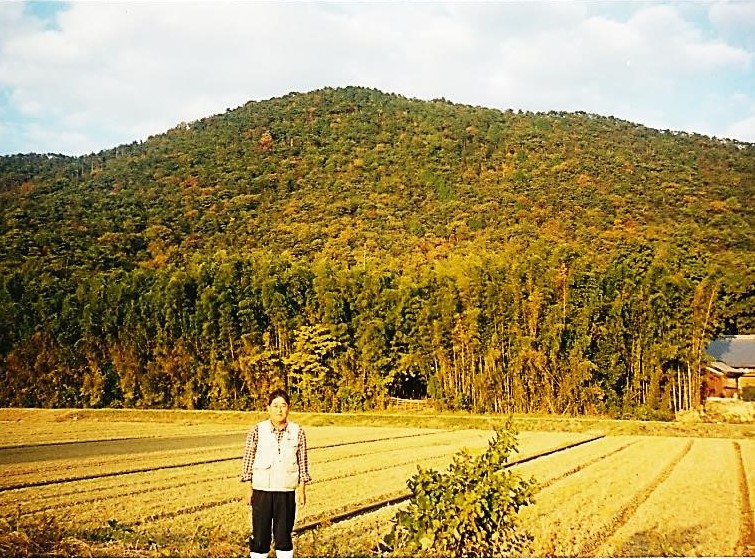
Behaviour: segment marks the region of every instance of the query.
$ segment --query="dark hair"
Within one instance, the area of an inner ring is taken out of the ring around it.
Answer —
[[[268,405],[271,405],[274,400],[279,397],[283,398],[286,404],[290,406],[290,401],[288,393],[282,389],[277,389],[270,393],[268,400]]]

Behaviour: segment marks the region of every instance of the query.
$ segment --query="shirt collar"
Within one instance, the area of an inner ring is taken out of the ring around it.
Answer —
[[[288,431],[287,430],[288,426],[288,422],[287,422],[280,428],[276,428],[272,421],[269,421],[269,425],[273,433],[277,432],[279,433]]]

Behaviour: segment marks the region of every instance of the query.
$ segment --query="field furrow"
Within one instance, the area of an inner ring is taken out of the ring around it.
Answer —
[[[107,488],[96,487],[96,480],[87,480],[88,488],[81,488],[78,492],[68,491],[62,496],[51,488],[38,499],[39,487],[14,492],[14,505],[30,512],[39,512],[52,509],[73,516],[80,512],[84,516],[81,520],[85,526],[88,521],[90,508],[98,511],[95,522],[105,518],[116,518],[119,522],[132,523],[145,518],[157,518],[207,508],[208,503],[218,506],[239,498],[245,488],[237,482],[240,469],[240,458],[232,462],[184,469],[187,477],[173,476],[164,483],[160,472],[154,472],[149,480],[149,474],[139,474],[141,479],[134,488],[124,480],[131,476],[119,476],[122,483],[114,483]],[[392,471],[399,468],[399,487],[403,486],[407,477],[416,469],[416,463],[434,463],[438,458],[447,461],[456,450],[475,441],[481,449],[488,443],[480,433],[476,439],[467,433],[456,433],[456,445],[448,432],[432,437],[407,439],[413,446],[404,441],[404,449],[396,449],[397,444],[394,440],[391,448],[369,453],[356,459],[332,459],[322,464],[323,471],[318,471],[319,463],[312,464],[315,480],[310,491],[312,502],[317,502],[316,486],[323,484],[330,488],[337,481],[352,477],[371,475],[380,482],[383,470]],[[329,451],[339,452],[341,447],[321,450],[326,457]],[[125,501],[129,503],[129,507],[122,506]]]
[[[693,441],[689,440],[686,445],[660,473],[651,483],[643,488],[621,507],[615,515],[606,523],[601,526],[595,537],[585,543],[580,552],[580,556],[594,556],[596,551],[608,537],[612,535],[630,520],[639,508],[671,475],[680,463],[689,453],[693,445]]]
[[[17,500],[24,500],[24,490],[33,490],[34,495],[44,498],[47,493],[59,498],[72,494],[78,496],[82,491],[99,493],[115,486],[121,492],[123,484],[142,483],[150,484],[150,480],[186,476],[187,471],[211,471],[222,462],[232,463],[240,460],[241,449],[237,447],[220,447],[222,448],[197,449],[188,456],[185,451],[170,451],[162,453],[133,454],[125,465],[122,457],[80,460],[74,464],[48,461],[20,466],[2,468],[4,476],[4,490],[16,490]],[[378,454],[389,452],[396,453],[401,439],[373,439],[374,442],[353,442],[341,445],[313,447],[312,452],[312,462],[318,466],[337,461],[365,461]],[[468,430],[430,432],[415,441],[416,433],[408,435],[412,445],[420,444],[434,447],[452,452],[460,448],[459,441],[475,448],[484,448],[493,432]],[[524,454],[538,452],[578,439],[578,435],[539,433],[528,433],[523,436],[520,445]],[[64,482],[74,487],[67,489],[45,487],[52,484]],[[174,474],[160,471],[167,468],[177,470]],[[138,492],[138,488],[129,490],[129,495]],[[129,481],[122,481],[121,476],[129,476]],[[341,470],[350,468],[341,464]],[[180,480],[176,485],[185,485]],[[226,456],[234,450],[234,455]],[[193,461],[186,463],[190,457]]]
[[[51,485],[40,487],[31,486],[14,490],[12,500],[16,508],[20,507],[22,514],[26,514],[99,502],[111,498],[137,498],[142,494],[166,491],[202,482],[213,481],[233,485],[240,472],[240,457],[236,456],[233,460],[196,466],[189,466],[168,470],[155,470],[109,477],[90,476],[90,478],[65,484],[65,488]],[[404,451],[396,449],[396,439],[368,443],[353,443],[362,451],[350,455],[344,446],[322,447],[313,452],[315,484],[355,473],[354,463],[375,463],[376,456],[383,455],[378,464],[392,464],[406,458]],[[486,443],[486,432],[439,432],[420,441],[427,446],[418,447],[418,458],[452,453],[458,449],[460,439],[467,444],[475,444],[482,449]],[[317,470],[327,464],[325,477],[321,477]],[[372,467],[379,470],[385,466]]]
[[[312,427],[304,425],[308,443],[311,448],[330,447],[360,443],[371,443],[389,440],[397,440],[432,437],[437,434],[448,433],[453,433],[453,430],[404,427],[380,427],[376,428],[366,427],[360,427],[316,426]]]
[[[127,498],[142,517],[158,517],[206,508],[208,501],[216,506],[235,500],[239,463],[228,462],[180,468],[180,472],[165,470],[124,475],[110,478],[88,479],[67,484],[65,490],[52,486],[38,488],[32,487],[14,491],[12,501],[15,511],[3,510],[4,514],[32,514],[47,511],[84,510],[88,507],[95,507],[99,511],[98,518],[104,516],[117,518],[122,522],[134,520],[123,516],[121,503]],[[463,447],[476,451],[484,449],[492,433],[476,431],[434,432],[425,437],[410,439],[413,445],[424,445],[397,449],[396,440],[372,442],[365,447],[372,451],[342,457],[343,446],[319,448],[322,461],[316,460],[313,467],[314,484],[326,483],[330,484],[336,480],[404,467],[399,490],[403,488],[405,480],[414,472],[416,464],[443,459],[437,467],[445,466],[450,456]],[[519,444],[526,457],[577,440],[580,436],[546,433],[528,433]],[[165,503],[181,503],[186,505],[165,512]],[[336,508],[350,505],[344,502]],[[323,467],[322,475],[316,470]]]
[[[156,520],[144,520],[135,525],[135,530],[164,545],[164,542],[187,541],[197,537],[197,534],[208,533],[221,527],[226,538],[239,542],[244,542],[250,533],[249,507],[240,499],[222,505],[190,512],[180,515],[175,515]]]
[[[21,504],[18,514],[27,515],[59,510],[63,508],[91,506],[96,503],[100,503],[108,499],[124,499],[139,500],[150,494],[156,493],[160,494],[182,488],[193,487],[199,483],[216,483],[225,482],[231,484],[235,476],[224,474],[214,476],[201,472],[195,472],[179,480],[158,480],[136,488],[129,484],[114,485],[104,489],[95,489],[74,495],[69,494],[65,496],[51,496],[46,499],[34,499],[28,503]]]
[[[300,556],[305,557],[366,557],[377,556],[377,548],[379,543],[391,529],[391,524],[397,512],[401,509],[402,505],[398,504],[385,507],[370,513],[349,519],[343,522],[331,525],[326,525],[316,530],[294,535],[294,546]]]
[[[542,454],[562,448],[568,445],[578,444],[597,436],[583,433],[529,432],[519,434],[517,438],[518,443],[517,446],[518,450],[509,458],[509,462],[524,462],[535,456],[539,456]]]
[[[605,437],[579,446],[574,447],[557,454],[548,455],[531,462],[513,465],[512,470],[526,478],[534,477],[538,484],[539,489],[542,490],[555,483],[617,453],[638,442],[636,438],[628,437]]]
[[[152,521],[193,513],[235,502],[240,499],[244,489],[237,481],[237,475],[210,477],[203,475],[199,479],[160,487],[159,485],[138,491],[113,491],[106,495],[94,496],[67,502],[59,501],[25,513],[30,514],[51,510],[59,511],[70,509],[72,514],[86,506],[93,507],[108,518],[117,518],[119,522],[139,523],[143,520]],[[363,477],[371,473],[379,480],[383,471],[401,468],[405,471],[416,468],[417,462],[435,464],[439,459],[444,466],[453,450],[448,448],[426,447],[414,452],[415,456],[410,460],[398,461],[396,455],[385,456],[381,463],[371,462],[372,465],[362,470],[355,470],[349,465],[314,483],[307,492],[317,498],[318,493],[314,488],[320,483],[326,482],[330,488],[334,482],[342,481],[352,477]],[[129,514],[123,514],[122,505],[126,499],[139,511],[136,517]],[[350,506],[351,503],[345,503],[337,508]],[[332,499],[328,498],[328,503],[332,503]],[[176,506],[179,502],[184,506]]]
[[[52,460],[39,463],[27,463],[2,467],[0,471],[2,475],[2,483],[0,491],[6,491],[38,486],[92,479],[100,477],[124,475],[168,468],[177,468],[235,459],[239,456],[238,445],[228,447],[215,447],[153,453],[136,453],[130,456],[96,457],[72,462],[68,460]]]
[[[734,441],[734,445],[737,456],[739,493],[740,499],[741,520],[740,535],[737,545],[736,555],[747,556],[755,556],[755,441]]]
[[[600,556],[630,556],[683,555],[687,556],[734,555],[739,530],[732,530],[732,519],[739,519],[740,514],[738,481],[736,475],[722,475],[722,472],[736,473],[737,469],[737,459],[732,441],[711,439],[696,439],[692,448],[668,477],[644,502],[639,503],[633,515],[600,545],[595,547],[595,552]],[[717,503],[714,508],[709,505],[713,502]]]
[[[447,467],[454,452],[463,447],[470,448],[471,437],[462,433],[460,439],[465,444],[447,445],[439,450],[437,445],[425,447],[409,447],[378,457],[384,463],[376,462],[374,456],[357,464],[349,463],[344,466],[347,475],[340,475],[335,471],[321,483],[313,483],[308,490],[308,502],[299,523],[308,523],[360,505],[378,501],[404,492],[407,479],[416,472],[417,464],[440,469]],[[162,514],[153,514],[149,520],[151,532],[156,530],[158,534],[180,532],[188,536],[188,526],[200,525],[208,528],[221,517],[227,517],[227,508],[238,508],[238,500],[228,498],[191,505],[179,510],[166,511]],[[541,436],[531,435],[528,446],[520,445],[523,452],[530,455],[580,439],[579,435],[558,436],[548,433]],[[489,437],[478,433],[477,440],[479,447],[469,449],[480,452],[486,445]],[[411,455],[412,459],[399,461],[397,457]],[[246,528],[243,522],[236,527],[243,532]]]
[[[16,421],[0,421],[0,450],[17,449],[46,445],[60,447],[77,443],[93,443],[120,440],[126,443],[134,439],[187,437],[225,435],[234,432],[243,437],[247,430],[242,428],[219,424],[186,425],[166,423],[98,422],[77,422],[73,421],[59,422],[42,422],[30,420],[20,420]]]
[[[204,499],[189,505],[185,500],[182,507],[168,506],[154,508],[149,511],[141,506],[139,518],[130,518],[126,515],[117,516],[119,522],[136,525],[156,538],[176,537],[187,538],[198,530],[210,530],[221,522],[225,529],[234,533],[248,535],[248,509],[241,497],[229,496],[227,490],[224,495],[203,493]],[[341,511],[363,504],[380,500],[404,491],[406,479],[416,472],[416,460],[406,464],[388,465],[379,470],[361,472],[323,484],[313,484],[307,491],[307,504],[299,513],[297,524],[312,522]],[[427,467],[445,468],[450,462],[450,455],[420,461]]]
[[[446,445],[450,444],[458,447],[461,440],[476,447],[486,445],[493,432],[474,430],[455,430],[453,431],[437,431],[426,433],[419,440],[392,438],[349,443],[336,446],[322,446],[310,448],[310,458],[313,465],[323,465],[329,462],[347,460],[363,460],[376,453],[391,452],[401,448],[410,448],[437,445]]]
[[[114,531],[137,548],[182,556],[186,550],[212,549],[216,556],[237,556],[249,534],[248,486],[239,482],[243,447],[248,427],[257,422],[251,413],[249,425],[175,423],[71,421],[75,414],[58,415],[36,410],[42,418],[67,417],[65,421],[31,421],[33,412],[19,413],[16,422],[0,421],[13,434],[0,434],[0,514],[9,524],[20,519],[33,523],[52,515],[75,529],[74,536],[93,542]],[[518,451],[510,456],[513,471],[538,483],[535,504],[521,510],[521,526],[535,536],[532,556],[752,555],[755,551],[755,439],[692,439],[624,434],[604,437],[586,432],[524,431],[517,435]],[[298,553],[323,556],[374,555],[376,542],[390,530],[390,521],[401,504],[386,505],[409,493],[405,483],[422,467],[443,470],[462,447],[476,455],[485,449],[495,433],[490,429],[305,425],[313,480],[307,490],[307,505],[299,510],[296,526]]]
[[[176,468],[222,461],[231,461],[240,458],[245,438],[233,435],[236,442],[231,445],[212,444],[213,437],[198,439],[207,446],[197,446],[197,437],[170,438],[163,441],[167,449],[143,452],[143,444],[159,442],[152,439],[148,441],[138,440],[120,441],[118,454],[99,454],[89,451],[90,457],[70,457],[71,446],[65,445],[62,458],[34,460],[34,449],[45,456],[51,452],[50,447],[0,449],[0,473],[2,480],[0,491],[5,491],[65,482],[78,481],[101,477],[136,473],[165,468]],[[397,441],[404,439],[425,438],[452,432],[447,431],[396,428],[376,429],[375,434],[361,429],[339,438],[322,427],[315,427],[313,436],[308,441],[313,450],[324,449],[347,449],[354,445],[368,445],[380,442],[395,446]],[[24,461],[16,462],[14,455],[20,453],[29,456]],[[97,443],[85,445],[96,450],[102,446]],[[178,444],[188,448],[169,448]],[[349,450],[340,450],[345,453],[354,452]],[[228,440],[227,434],[220,440]]]
[[[521,514],[523,525],[535,536],[533,554],[537,556],[567,555],[565,556],[584,555],[583,550],[615,523],[616,518],[644,492],[653,487],[664,473],[685,450],[688,443],[683,439],[649,437],[639,439],[638,443],[627,447],[545,488],[536,495],[535,504],[525,509]],[[567,471],[574,465],[565,458],[568,464]]]
[[[365,514],[361,514],[332,526],[326,523],[320,528],[297,534],[297,547],[304,555],[313,554],[310,550],[317,550],[325,556],[343,556],[343,550],[353,546],[358,556],[364,556],[375,552],[376,545],[390,529],[390,523],[402,505],[397,503]],[[535,474],[543,474],[545,481],[538,484],[542,488],[573,474],[580,470],[623,450],[638,441],[631,437],[600,438],[584,445],[573,447],[555,454],[549,454],[520,465],[514,465],[512,469],[525,477]],[[554,449],[552,437],[541,437],[541,440],[533,444],[540,434],[528,433],[529,445],[520,443],[527,457]],[[561,444],[558,448],[575,443],[575,436],[555,439]],[[315,521],[315,517],[308,517],[296,526],[304,526]],[[396,494],[385,496],[387,500]],[[533,448],[538,448],[539,452],[534,452]],[[572,469],[567,469],[568,465],[572,465]],[[328,511],[330,516],[335,511]]]
[[[189,466],[175,469],[157,470],[115,476],[88,479],[66,483],[19,489],[3,493],[5,499],[0,502],[0,512],[4,511],[4,503],[10,501],[29,504],[49,505],[74,504],[84,498],[107,497],[125,493],[134,494],[159,488],[177,487],[198,482],[210,478],[221,476],[238,477],[240,466],[240,458],[237,465],[230,461],[214,463],[201,466]]]
[[[174,422],[126,421],[94,421],[90,419],[82,421],[75,420],[75,414],[70,414],[64,419],[59,418],[54,410],[20,410],[0,410],[0,451],[50,445],[60,448],[75,443],[95,443],[122,440],[127,444],[135,439],[163,439],[167,441],[175,439],[204,437],[211,438],[217,435],[236,434],[242,443],[248,429],[264,418],[259,414],[252,412],[246,425],[200,422],[190,420]],[[357,441],[373,438],[391,438],[421,434],[439,430],[414,427],[328,426],[309,426],[305,426],[310,444],[323,445]],[[293,413],[290,419],[298,421]],[[50,419],[44,420],[48,414]],[[13,419],[7,418],[18,415]]]

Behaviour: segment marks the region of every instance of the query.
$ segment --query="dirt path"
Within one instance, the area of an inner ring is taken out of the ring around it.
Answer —
[[[138,437],[110,440],[59,443],[55,444],[30,445],[0,449],[0,465],[49,460],[68,459],[72,460],[91,457],[114,455],[129,455],[138,452],[154,452],[202,448],[220,447],[236,444],[243,448],[245,433],[239,433],[219,434],[211,435],[159,437]]]

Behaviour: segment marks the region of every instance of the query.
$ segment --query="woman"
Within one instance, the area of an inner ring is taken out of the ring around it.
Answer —
[[[305,485],[312,480],[309,474],[306,435],[298,424],[288,421],[290,402],[288,394],[283,390],[275,390],[269,395],[268,406],[269,420],[258,423],[248,433],[243,457],[241,482],[252,482],[248,500],[252,515],[252,539],[250,545],[250,558],[257,559],[267,557],[274,537],[277,558],[293,558],[292,532],[296,516],[296,507],[306,505]]]

